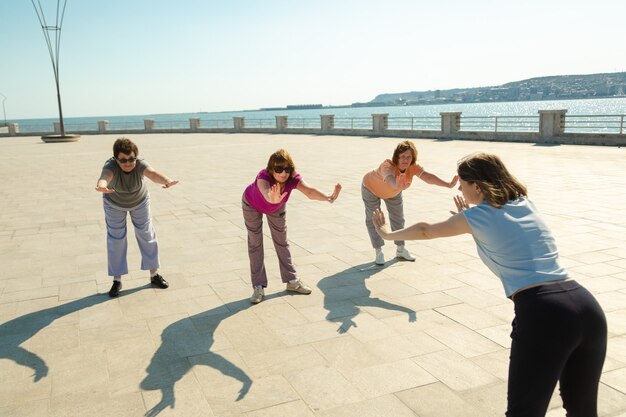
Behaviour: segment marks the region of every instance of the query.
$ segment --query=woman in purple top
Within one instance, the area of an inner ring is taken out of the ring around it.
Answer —
[[[260,171],[254,182],[245,189],[242,199],[243,216],[248,234],[248,248],[250,263],[253,294],[250,300],[253,305],[261,302],[264,296],[264,289],[267,285],[267,276],[264,264],[263,235],[262,230],[264,213],[266,215],[275,249],[279,260],[281,278],[286,285],[286,290],[304,294],[310,294],[312,290],[296,277],[296,272],[293,265],[287,239],[286,214],[286,204],[293,190],[298,190],[311,200],[326,201],[333,203],[337,198],[341,190],[341,184],[336,184],[332,195],[327,195],[315,188],[308,185],[296,171],[294,163],[289,153],[285,149],[280,149],[271,155],[266,168]]]

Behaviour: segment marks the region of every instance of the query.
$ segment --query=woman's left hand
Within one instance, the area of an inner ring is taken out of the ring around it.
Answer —
[[[465,200],[462,195],[458,195],[454,197],[453,198],[453,199],[457,208],[457,212],[453,211],[450,211],[451,214],[455,215],[462,212],[464,210],[469,208],[469,206]]]
[[[457,175],[455,175],[448,185],[448,188],[453,188],[457,183],[459,179],[459,176]]]
[[[384,234],[389,232],[389,228],[386,222],[384,214],[381,209],[376,209],[373,213],[372,221],[375,226],[377,231],[382,237]]]
[[[177,180],[170,180],[161,187],[165,189],[170,188],[174,186],[180,182]]]
[[[341,184],[337,183],[335,186],[333,194],[329,197],[328,198],[327,200],[332,204],[338,197],[342,188]]]

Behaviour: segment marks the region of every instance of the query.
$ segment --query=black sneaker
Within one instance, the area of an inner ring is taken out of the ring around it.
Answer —
[[[122,289],[122,285],[121,281],[113,281],[113,284],[111,288],[108,293],[110,297],[118,297],[121,289]]]
[[[169,287],[169,283],[159,274],[154,275],[156,276],[151,277],[151,283],[152,285],[162,289],[165,289]]]

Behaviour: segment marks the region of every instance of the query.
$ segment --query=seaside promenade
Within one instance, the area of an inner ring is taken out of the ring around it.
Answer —
[[[142,271],[133,232],[129,227],[129,273],[120,298],[109,299],[104,218],[100,194],[93,190],[103,164],[110,155],[115,135],[85,136],[75,143],[44,144],[39,137],[0,138],[0,367],[0,417],[118,416],[375,417],[434,417],[503,416],[506,406],[506,385],[513,304],[505,298],[501,284],[479,260],[471,235],[406,244],[418,260],[404,263],[391,258],[396,250],[392,242],[383,247],[388,263],[376,267],[365,226],[360,184],[363,174],[391,156],[399,138],[263,134],[157,134],[127,135],[139,145],[139,157],[181,183],[167,191],[149,182],[153,214],[161,252],[161,272],[172,286],[165,291],[150,287],[146,271]],[[625,148],[415,139],[421,165],[446,180],[453,177],[458,158],[475,151],[496,152],[523,182],[555,235],[563,263],[574,277],[594,293],[605,310],[609,326],[608,351],[599,394],[600,417],[626,417],[626,237]],[[289,295],[280,281],[276,256],[269,237],[264,241],[269,281],[264,302],[251,307],[246,235],[241,212],[241,194],[276,148],[288,148],[305,181],[327,193],[339,181],[344,189],[335,204],[314,202],[295,192],[287,205],[288,233],[298,276],[315,289],[311,295]],[[403,194],[407,225],[419,220],[436,221],[447,217],[455,192],[418,181]],[[557,388],[547,416],[565,417]]]

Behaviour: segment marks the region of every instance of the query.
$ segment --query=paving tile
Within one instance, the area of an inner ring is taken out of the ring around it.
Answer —
[[[425,330],[425,332],[453,350],[467,358],[493,352],[500,350],[501,346],[491,341],[487,338],[463,326],[456,324],[448,324]]]
[[[299,400],[281,404],[263,409],[258,410],[245,413],[245,417],[316,417],[303,401]]]
[[[345,336],[317,342],[312,345],[315,349],[326,361],[329,367],[344,372],[373,366],[381,362],[382,358],[372,349],[371,344],[359,340],[349,335]]]
[[[300,396],[311,408],[315,412],[326,410],[357,402],[363,401],[365,398],[354,385],[347,380],[342,374],[333,368],[321,367],[317,367],[293,372],[286,375],[287,379],[295,389]]]
[[[0,407],[0,417],[45,417],[49,416],[49,400],[44,399],[42,400],[34,400],[12,406],[4,406]]]
[[[353,416],[366,417],[392,416],[397,417],[414,417],[415,415],[409,408],[393,395],[386,395],[356,403],[348,404],[315,414],[320,417],[349,417]]]
[[[405,404],[417,415],[421,417],[440,417],[444,409],[446,417],[457,417],[476,416],[483,415],[481,410],[476,408],[464,400],[448,387],[439,382],[418,387],[397,393],[396,396]]]
[[[456,391],[461,391],[473,389],[498,382],[497,378],[482,369],[471,361],[453,351],[447,350],[432,353],[413,358],[416,363],[450,388]]]
[[[392,393],[405,390],[432,383],[437,381],[437,379],[414,362],[409,359],[405,359],[400,361],[380,364],[374,366],[342,372],[361,392],[367,398],[373,398]]]
[[[495,327],[504,323],[496,316],[488,314],[480,309],[464,303],[453,305],[435,308],[436,311],[465,326],[473,330],[477,330]]]

